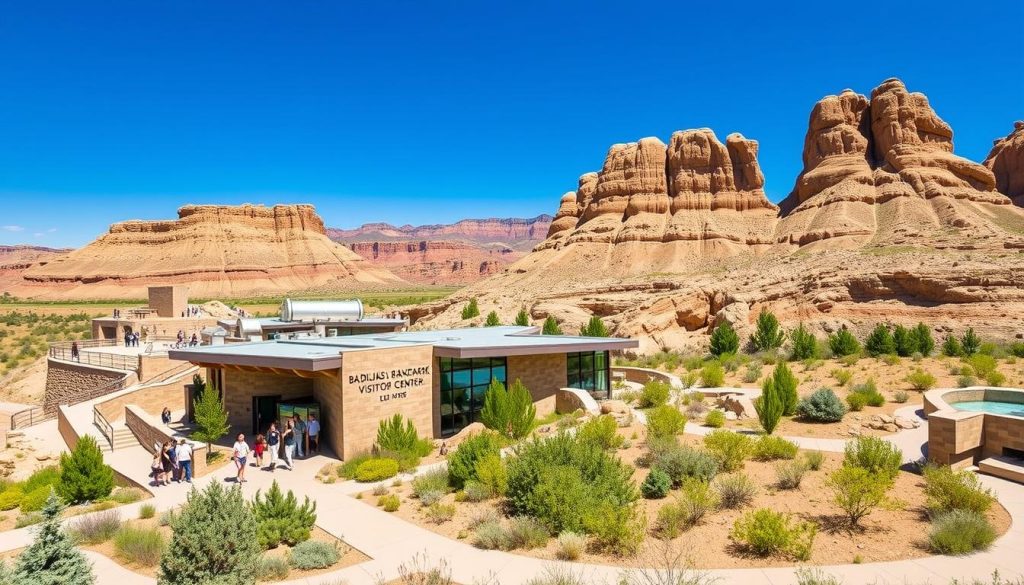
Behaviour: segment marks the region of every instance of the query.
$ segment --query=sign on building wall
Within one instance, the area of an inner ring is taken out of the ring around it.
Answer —
[[[430,365],[414,367],[383,369],[367,372],[348,374],[348,385],[357,389],[359,394],[376,396],[380,402],[406,399],[409,395],[409,391],[419,387],[424,387],[430,384],[431,376]]]

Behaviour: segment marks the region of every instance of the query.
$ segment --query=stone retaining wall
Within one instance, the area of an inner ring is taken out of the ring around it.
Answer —
[[[174,433],[172,429],[162,424],[158,418],[150,416],[136,405],[129,404],[125,408],[125,424],[133,433],[142,446],[151,453],[155,453],[154,446],[158,443],[162,444],[170,440],[177,442],[182,438]],[[206,444],[201,442],[189,440],[193,447],[193,477],[201,477],[207,473],[206,454]]]
[[[112,422],[121,419],[124,415],[126,405],[131,404],[138,406],[147,413],[158,416],[166,406],[173,412],[184,410],[186,405],[186,386],[191,384],[191,376],[186,376],[180,379],[129,392],[113,397],[106,401],[97,403],[96,407],[107,420]]]
[[[58,405],[72,405],[98,397],[96,390],[102,389],[106,392],[115,392],[129,385],[134,378],[134,374],[127,374],[121,371],[83,364],[71,363],[55,359],[47,358],[47,374],[43,408],[45,414],[51,415],[56,413]]]

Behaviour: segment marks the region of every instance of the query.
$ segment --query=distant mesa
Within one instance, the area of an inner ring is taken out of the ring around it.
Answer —
[[[327,238],[323,222],[311,205],[276,205],[272,207],[246,204],[237,206],[187,205],[178,209],[178,220],[156,221],[127,221],[113,224],[108,231],[87,246],[25,270],[21,283],[12,287],[12,294],[42,298],[144,298],[147,286],[162,284],[188,284],[193,296],[210,298],[279,293],[313,288],[401,283],[400,279],[385,269],[373,266],[351,251]]]
[[[1024,206],[1024,121],[1017,121],[1014,125],[1014,130],[1006,137],[995,140],[993,147],[983,164],[994,173],[997,189],[1011,198],[1016,205]]]

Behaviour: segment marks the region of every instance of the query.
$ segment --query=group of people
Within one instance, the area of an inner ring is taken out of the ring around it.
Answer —
[[[185,346],[185,333],[183,330],[179,330],[177,334],[177,346]],[[197,334],[193,333],[187,345],[190,347],[194,347],[199,345],[199,340]]]
[[[188,305],[187,309],[182,312],[181,317],[197,317],[201,315],[201,310],[198,306],[192,305]]]
[[[294,457],[303,458],[314,452],[319,452],[319,436],[321,431],[320,424],[315,415],[311,414],[307,415],[307,421],[303,421],[299,415],[295,414],[290,418],[285,419],[283,426],[279,428],[277,422],[272,422],[265,434],[258,434],[251,448],[247,442],[244,434],[239,433],[233,446],[232,458],[236,467],[236,482],[245,482],[245,470],[249,463],[250,453],[253,459],[252,466],[264,468],[264,455],[269,459],[266,469],[273,472],[279,463],[290,471],[294,468]]]
[[[171,481],[176,482],[184,481],[190,484],[192,479],[192,466],[193,450],[192,445],[183,438],[177,444],[172,440],[165,441],[162,445],[157,443],[151,467],[151,476],[154,480],[152,485],[159,486],[169,485]]]
[[[126,332],[124,338],[124,343],[125,347],[136,347],[139,345],[140,335],[136,332]]]

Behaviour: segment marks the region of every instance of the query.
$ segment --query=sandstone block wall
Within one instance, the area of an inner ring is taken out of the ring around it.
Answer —
[[[304,397],[314,396],[313,380],[293,375],[282,375],[253,371],[247,371],[232,369],[223,369],[223,392],[225,407],[229,414],[229,422],[232,426],[232,433],[242,432],[248,435],[253,434],[253,396],[277,396],[282,401]],[[266,429],[260,429],[261,433]]]
[[[556,397],[560,389],[567,386],[567,359],[565,354],[546,354],[546,355],[512,356],[507,358],[508,369],[507,374],[508,385],[518,378],[529,389],[535,403],[538,417],[545,416],[556,410]]]
[[[112,393],[124,387],[130,382],[123,371],[112,370],[81,364],[75,364],[53,359],[48,359],[43,411],[47,414],[55,414],[58,404],[70,405],[97,397],[93,392],[120,379],[123,383],[114,385],[106,390]]]
[[[146,382],[156,378],[174,368],[182,366],[182,361],[170,360],[166,354],[142,354],[137,357],[139,357],[138,377],[140,382]]]
[[[161,286],[157,287],[149,287],[148,292],[148,304],[149,308],[154,309],[160,317],[182,317],[188,303],[188,294],[189,288],[186,286]]]
[[[124,415],[124,409],[126,405],[131,404],[135,405],[150,415],[159,416],[165,406],[175,413],[185,409],[187,392],[186,385],[191,383],[191,377],[187,375],[182,379],[170,381],[163,384],[123,394],[96,404],[96,407],[108,421],[120,420]]]

